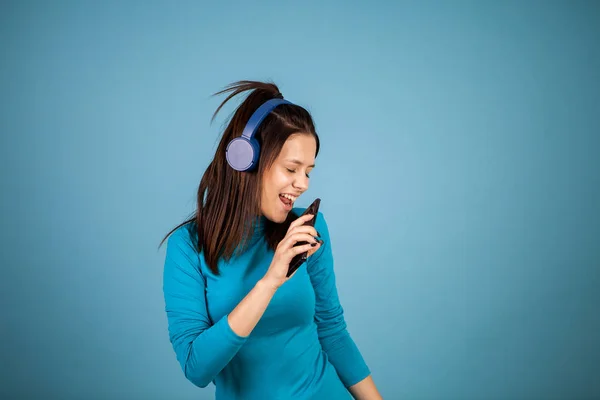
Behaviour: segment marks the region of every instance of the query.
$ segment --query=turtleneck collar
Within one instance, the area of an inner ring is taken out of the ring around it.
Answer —
[[[266,221],[266,217],[261,215],[262,216],[255,217],[252,222],[254,223],[254,230],[251,232],[250,237],[250,242],[253,244],[257,242],[259,240],[264,237]]]

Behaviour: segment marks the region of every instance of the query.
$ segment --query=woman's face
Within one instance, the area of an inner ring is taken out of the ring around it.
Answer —
[[[293,134],[286,141],[280,153],[270,168],[264,172],[261,199],[261,213],[272,222],[283,223],[286,219],[289,212],[294,206],[293,202],[304,192],[309,188],[309,174],[312,170],[315,162],[316,142],[314,136],[307,134]],[[285,194],[293,200],[281,198]]]

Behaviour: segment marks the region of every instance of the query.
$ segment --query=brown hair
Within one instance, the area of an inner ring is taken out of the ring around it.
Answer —
[[[254,228],[253,224],[260,214],[260,204],[263,174],[275,161],[287,139],[293,134],[306,134],[314,136],[316,143],[316,157],[319,152],[320,143],[310,113],[302,107],[294,104],[283,104],[276,107],[261,123],[254,136],[260,144],[260,153],[257,166],[253,171],[241,172],[235,170],[228,165],[225,154],[228,143],[233,139],[240,136],[251,115],[265,102],[274,98],[283,98],[277,86],[271,82],[244,81],[234,82],[212,96],[231,92],[213,114],[212,122],[225,103],[238,94],[249,91],[250,93],[238,107],[225,129],[213,159],[202,176],[197,193],[197,206],[190,218],[178,225],[165,236],[159,246],[177,229],[188,223],[192,223],[193,242],[198,252],[202,251],[206,262],[213,273],[218,274],[218,260],[222,257],[227,261],[234,255],[242,252]],[[268,246],[274,250],[285,235],[291,222],[298,217],[292,210],[284,222],[280,224],[267,220],[265,224],[265,236]]]

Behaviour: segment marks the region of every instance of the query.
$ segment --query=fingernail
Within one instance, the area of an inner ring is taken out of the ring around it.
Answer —
[[[324,245],[324,241],[322,240],[317,241],[322,245],[323,243]]]

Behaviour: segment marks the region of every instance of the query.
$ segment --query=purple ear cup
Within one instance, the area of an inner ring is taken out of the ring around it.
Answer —
[[[230,166],[237,171],[249,171],[254,169],[256,165],[260,149],[259,145],[255,138],[248,139],[244,137],[239,137],[232,140],[228,145],[226,151],[226,158]]]
[[[229,165],[234,169],[241,172],[253,170],[256,167],[260,151],[260,146],[258,142],[254,137],[257,129],[266,116],[276,107],[281,104],[293,104],[286,100],[276,98],[267,101],[260,106],[252,115],[248,121],[243,131],[242,136],[234,139],[229,142],[226,151],[226,158]]]

